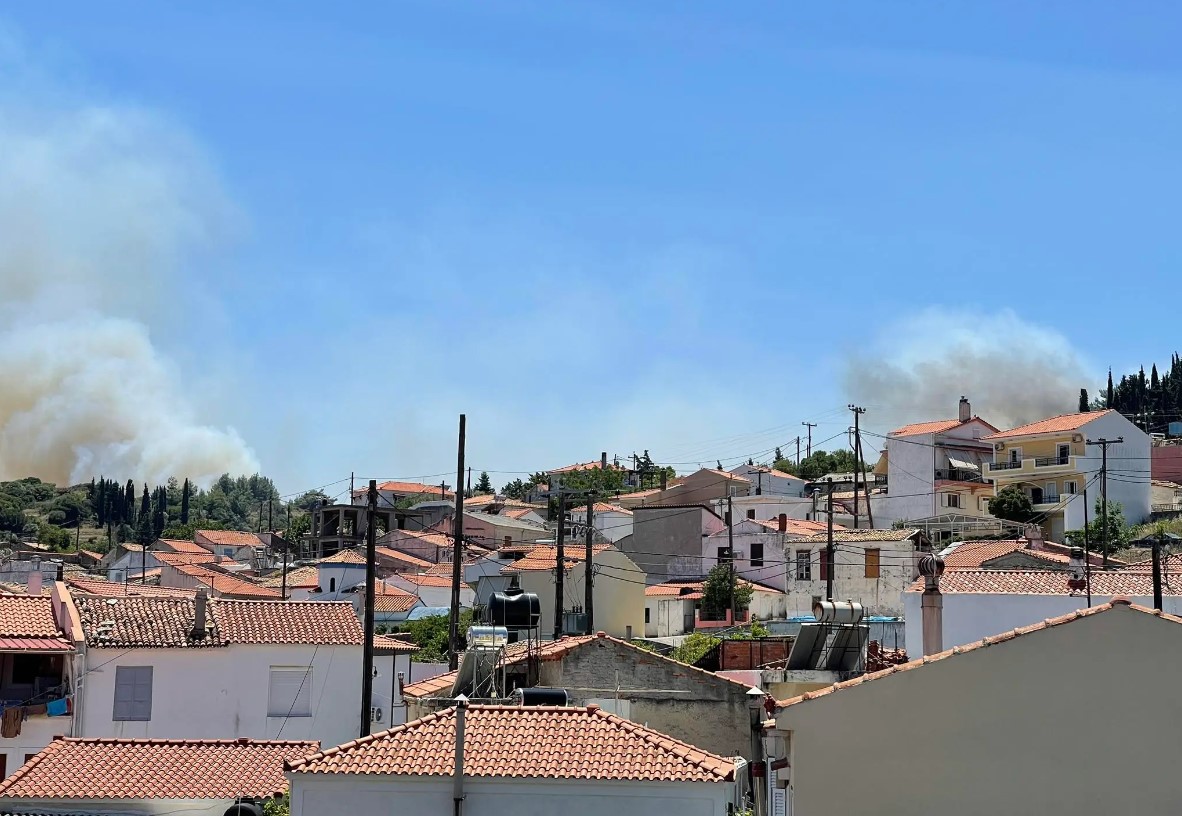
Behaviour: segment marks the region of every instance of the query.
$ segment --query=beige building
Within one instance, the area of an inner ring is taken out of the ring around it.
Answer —
[[[631,509],[641,506],[708,504],[715,500],[748,495],[752,484],[751,479],[738,474],[710,468],[703,468],[685,477],[663,490],[654,490],[622,495],[616,499],[616,504]]]
[[[1182,664],[1182,619],[1116,600],[839,684],[779,703],[771,736],[770,756],[789,760],[776,778],[773,800],[784,797],[793,816],[825,814],[1068,814],[1084,816],[1175,813],[1182,798],[1174,772],[1182,707],[1175,683]]]

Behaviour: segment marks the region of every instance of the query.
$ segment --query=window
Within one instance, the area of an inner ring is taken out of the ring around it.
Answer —
[[[1067,464],[1070,456],[1070,444],[1060,444],[1057,446],[1058,464]]]
[[[648,624],[651,622],[651,608],[646,606],[645,611],[645,623]]]
[[[116,670],[114,696],[113,721],[151,721],[153,666],[118,666]]]
[[[336,578],[331,576],[329,584],[330,582],[329,592],[336,592]]]
[[[728,547],[724,546],[717,547],[717,563],[722,564],[727,563],[730,559],[730,551]]]
[[[989,497],[983,497],[979,499],[979,506],[980,512],[985,513],[989,513]]]
[[[763,542],[756,541],[751,543],[750,556],[750,565],[753,567],[762,567],[764,563],[764,551]]]
[[[756,511],[753,509],[748,509],[746,515],[747,519],[751,520],[755,520],[756,516]]]
[[[294,667],[290,668],[272,667],[270,671],[270,682],[268,708],[268,717],[311,717],[312,668]]]
[[[951,508],[961,508],[961,497],[959,493],[948,493],[944,495],[944,506]]]
[[[819,555],[819,579],[823,581],[829,580],[830,570],[830,565],[829,554],[827,549],[822,549],[818,551]]]
[[[734,485],[730,485],[728,488],[728,495],[731,497],[736,497],[740,494],[738,492],[738,487]]]
[[[1044,501],[1049,502],[1058,502],[1058,486],[1056,482],[1048,482],[1044,484]]]
[[[234,549],[231,547],[222,547],[222,555],[228,557],[232,558],[234,555]]]
[[[796,580],[811,580],[811,550],[795,550],[796,566]]]
[[[865,549],[865,578],[880,578],[880,549]]]
[[[1009,461],[1013,464],[1017,464],[1021,462],[1022,458],[1022,449],[1019,447],[1009,449]]]
[[[1066,494],[1071,495],[1075,495],[1077,492],[1077,482],[1073,480],[1069,480],[1064,482],[1063,491]]]

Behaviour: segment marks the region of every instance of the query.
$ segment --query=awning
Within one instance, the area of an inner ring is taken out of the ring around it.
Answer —
[[[74,651],[72,643],[60,638],[10,638],[0,637],[0,652],[54,652],[65,653]]]
[[[956,469],[976,471],[980,471],[980,466],[976,463],[958,459],[951,456],[949,456],[950,467]]]

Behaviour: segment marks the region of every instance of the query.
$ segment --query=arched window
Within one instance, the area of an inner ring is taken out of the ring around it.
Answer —
[[[330,592],[336,592],[336,578],[330,578]]]

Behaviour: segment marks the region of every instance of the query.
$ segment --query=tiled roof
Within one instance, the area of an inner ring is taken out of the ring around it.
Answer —
[[[396,578],[418,586],[433,587],[451,587],[451,578],[439,575],[416,574],[404,573],[396,575]],[[394,575],[390,580],[394,580]]]
[[[152,552],[152,556],[160,563],[172,566],[215,563],[220,558],[208,550],[202,549],[200,553],[181,553],[161,551]]]
[[[877,529],[859,529],[857,530],[845,530],[834,533],[833,540],[839,543],[845,542],[849,543],[883,541],[906,541],[921,531],[914,529],[893,529],[889,530]],[[814,543],[827,541],[827,533],[812,535],[798,540],[800,541]]]
[[[314,566],[306,566],[288,570],[287,579],[286,585],[288,589],[309,589],[318,586],[319,580],[319,569]],[[259,582],[263,586],[280,590],[284,584],[282,573]]]
[[[501,570],[501,574],[512,574],[524,571],[537,571],[554,570],[557,565],[557,547],[553,545],[539,545],[528,551],[522,558],[508,563]],[[580,543],[575,543],[564,547],[563,559],[565,568],[569,569],[572,565],[584,563],[585,558],[585,546]],[[608,544],[593,545],[593,555],[597,555],[605,551],[616,549]]]
[[[578,463],[549,470],[547,473],[552,474],[595,469],[601,469],[603,464],[601,459],[597,459],[592,461],[584,463]],[[614,463],[614,461],[607,462],[607,470],[614,470],[623,471],[625,468]]]
[[[65,582],[74,593],[107,597],[126,596],[193,597],[197,590],[165,587],[149,584],[142,584],[135,581],[123,582],[114,582],[96,578],[67,578]]]
[[[80,549],[79,554],[86,557],[88,559],[94,561],[101,561],[103,557],[103,554],[85,549]]]
[[[513,518],[505,515],[476,512],[469,513],[465,511],[464,519],[466,523],[470,521],[484,522],[497,527],[525,530],[533,532],[541,532],[546,530],[543,526],[531,521]],[[467,536],[470,532],[465,530]]]
[[[160,539],[155,543],[158,545],[163,545],[170,551],[177,553],[183,553],[201,555],[209,552],[208,548],[189,540],[177,539]]]
[[[531,652],[527,643],[510,644],[505,649],[500,666],[513,666],[531,658],[544,662],[561,660],[568,654],[596,641],[609,641],[624,647],[647,660],[667,663],[673,671],[689,673],[699,677],[741,686],[746,689],[746,685],[722,676],[640,648],[625,640],[612,637],[602,631],[592,635],[568,636],[552,641],[544,641]],[[415,698],[425,698],[452,688],[458,672],[451,672],[408,685],[403,690],[404,696]]]
[[[195,617],[195,602],[193,598],[76,596],[75,600],[88,646],[118,648],[203,648],[241,644],[358,645],[362,643],[362,630],[351,605],[343,602],[245,601],[221,599],[208,599],[207,637],[195,640],[191,635]]]
[[[379,559],[384,558],[395,560],[410,566],[425,569],[432,566],[433,562],[400,551],[389,547],[379,546],[375,548],[375,552]]]
[[[704,597],[703,593],[704,581],[694,582],[674,582],[649,586],[645,588],[645,597],[677,598],[688,600],[699,600]]]
[[[596,502],[594,506],[594,513],[618,513],[628,515],[633,515],[633,511],[615,504],[604,502]],[[579,512],[585,515],[586,511],[586,506],[572,509],[571,512]]]
[[[450,490],[442,491],[439,485],[431,485],[415,482],[393,481],[388,481],[377,484],[377,491],[409,495],[432,494],[438,496],[442,495],[449,498],[454,497],[454,492]],[[368,491],[368,487],[353,490],[352,495],[365,495]]]
[[[414,608],[420,604],[419,596],[384,581],[378,581],[375,585],[375,612],[404,612]]]
[[[186,575],[193,578],[219,595],[224,595],[255,599],[279,599],[279,592],[228,573],[220,572],[199,565],[191,564],[189,565],[177,565],[173,568]]]
[[[412,654],[418,651],[419,647],[413,643],[407,641],[385,636],[379,634],[374,636],[373,641],[375,654],[393,655],[402,654]]]
[[[365,566],[367,562],[366,558],[358,553],[353,549],[344,549],[331,556],[321,559],[319,563],[340,564],[345,564]]]
[[[320,749],[317,742],[298,741],[121,739],[99,738],[58,738],[0,784],[1,809],[18,805],[20,799],[43,800],[179,799],[184,800],[233,799],[239,797],[267,797],[288,789],[283,770],[284,762],[296,761]]]
[[[263,541],[254,533],[242,531],[210,530],[197,530],[194,535],[200,535],[218,546],[236,546],[263,547]]]
[[[363,644],[363,629],[352,606],[349,602],[219,600],[210,604],[220,632],[230,643],[241,644],[356,645]]]
[[[959,426],[963,423],[958,419],[948,419],[914,423],[903,426],[889,432],[887,436],[896,437],[904,437],[918,435],[940,433]]]
[[[735,763],[591,706],[583,707],[521,707],[470,705],[465,715],[464,775],[476,777],[494,777],[679,782],[722,782],[734,779]],[[456,710],[454,706],[390,730],[333,748],[291,764],[292,772],[324,774],[379,774],[421,776],[451,776],[455,766]]]
[[[727,481],[736,481],[740,482],[751,483],[752,480],[743,476],[714,468],[703,468],[700,472],[707,472],[722,477]]]
[[[945,595],[958,593],[999,594],[1066,595],[1074,594],[1067,584],[1070,575],[1065,571],[1049,570],[952,569],[945,572],[940,579],[940,590]],[[1153,592],[1151,573],[1147,570],[1122,569],[1109,571],[1091,570],[1091,591],[1093,595],[1149,597]],[[906,590],[910,592],[923,592],[924,584],[920,578]],[[1165,589],[1165,596],[1175,596],[1182,591],[1181,587],[1177,590]]]
[[[1132,604],[1125,598],[1116,598],[1109,602],[1087,609],[1082,609],[1037,623],[988,637],[981,640],[908,662],[842,682],[783,701],[776,701],[777,708],[783,708],[828,695],[842,689],[855,686],[911,670],[958,655],[1003,643],[1012,639],[1095,615],[1109,612],[1120,605],[1136,611],[1176,623],[1182,623],[1182,618]]]
[[[53,610],[53,601],[52,597],[21,595],[0,595],[0,648],[16,651],[67,651],[73,648],[57,625]]]
[[[788,518],[786,522],[786,534],[811,536],[823,532],[827,533],[827,523],[818,521]],[[779,532],[779,522],[777,518],[767,520],[756,520],[755,523],[763,526],[774,532]],[[850,529],[842,525],[834,523],[833,528],[835,532],[843,532]],[[745,519],[741,519],[736,522],[740,523]]]
[[[983,437],[983,440],[999,440],[1016,437],[1050,433],[1059,433],[1077,430],[1094,420],[1112,413],[1115,409],[1108,409],[1100,411],[1069,414],[1061,415],[1009,429]]]

